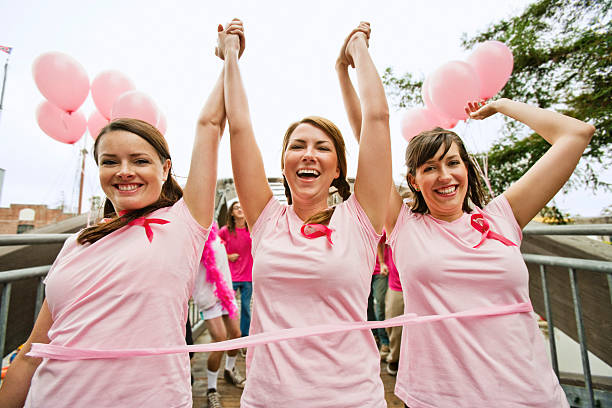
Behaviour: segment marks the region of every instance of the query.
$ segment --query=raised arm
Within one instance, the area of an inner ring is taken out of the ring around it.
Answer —
[[[190,168],[184,191],[184,200],[192,215],[200,225],[207,227],[211,225],[214,213],[214,202],[216,186],[217,170],[218,148],[225,124],[225,113],[223,97],[223,71],[222,71],[201,111],[197,123]]]
[[[49,343],[48,332],[53,322],[46,299],[42,306],[30,336],[17,355],[10,366],[0,389],[0,406],[6,408],[23,407],[30,387],[32,376],[43,359],[26,356],[26,354],[30,351],[32,343]]]
[[[473,119],[483,119],[498,112],[524,123],[550,143],[551,147],[518,181],[513,184],[503,193],[511,206],[515,217],[521,229],[550,201],[567,181],[577,165],[595,130],[593,126],[573,118],[554,112],[507,99],[500,99],[485,105],[474,103],[468,104],[467,111]]]
[[[385,221],[388,205],[394,198],[398,198],[401,206],[401,198],[394,187],[391,175],[391,165],[388,106],[381,81],[368,51],[368,40],[370,32],[369,23],[362,23],[346,38],[336,65],[336,69],[347,114],[354,134],[360,144],[358,168],[354,192],[376,230],[380,231]],[[348,73],[348,65],[356,67],[359,95],[355,92]],[[392,197],[389,202],[380,197]]]
[[[219,49],[225,65],[224,85],[225,89],[225,103],[230,133],[230,141],[232,165],[235,186],[239,199],[247,220],[248,225],[253,226],[273,194],[267,180],[263,160],[253,132],[246,93],[242,81],[238,62],[240,50],[240,40],[244,38],[243,26],[241,20],[233,19],[223,31],[219,32]]]

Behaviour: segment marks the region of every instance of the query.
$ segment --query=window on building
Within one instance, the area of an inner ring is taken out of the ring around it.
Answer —
[[[34,229],[34,225],[28,224],[19,224],[17,227],[17,234],[25,233],[26,232],[30,230]]]

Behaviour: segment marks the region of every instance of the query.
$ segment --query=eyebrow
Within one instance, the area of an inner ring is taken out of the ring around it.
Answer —
[[[318,145],[323,144],[332,144],[332,142],[328,140],[319,140],[314,144]],[[294,139],[293,138],[292,142],[297,142],[306,143],[306,141],[302,139],[296,139],[298,138]]]
[[[129,154],[129,157],[136,157],[143,156],[150,157],[148,153],[143,152],[141,153],[137,153]],[[101,157],[116,157],[119,155],[114,154],[104,153],[99,156]]]
[[[447,159],[453,159],[460,158],[460,155],[458,154],[452,154],[454,155],[449,155],[451,156],[446,155],[443,157],[439,159],[430,159],[424,162],[424,164],[430,164],[435,163],[442,160]]]

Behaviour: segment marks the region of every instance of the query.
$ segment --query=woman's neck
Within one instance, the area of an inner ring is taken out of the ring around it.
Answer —
[[[329,208],[327,204],[326,198],[324,201],[315,202],[304,202],[294,201],[292,205],[294,211],[299,218],[303,221],[307,220],[314,215]]]
[[[246,226],[246,222],[244,218],[240,219],[235,219],[235,227],[238,228],[245,228]]]

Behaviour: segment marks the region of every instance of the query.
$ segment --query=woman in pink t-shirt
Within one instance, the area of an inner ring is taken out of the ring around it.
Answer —
[[[397,191],[392,188],[385,229],[391,232],[388,239],[400,277],[404,295],[405,311],[422,315],[446,314],[475,308],[529,303],[528,272],[520,252],[521,230],[561,188],[571,175],[594,132],[593,126],[564,115],[506,99],[500,99],[489,103],[469,103],[465,110],[472,119],[484,119],[498,112],[524,123],[552,145],[533,167],[503,193],[488,203],[478,173],[461,140],[455,133],[439,128],[422,133],[411,140],[406,151],[407,182],[415,197],[411,205],[405,204]],[[538,408],[568,407],[568,402],[548,359],[543,337],[533,316],[527,312],[500,316],[450,320],[404,328],[395,392],[410,408],[455,407],[483,407],[487,406]],[[358,106],[357,96],[349,93],[345,83],[343,93],[347,106]],[[361,122],[358,110],[348,110],[350,122],[357,131]]]
[[[229,206],[227,225],[220,229],[219,235],[224,242],[226,249],[231,272],[233,289],[240,292],[241,301],[240,326],[241,336],[248,336],[251,318],[252,274],[253,260],[251,248],[252,246],[250,233],[246,221],[245,217],[239,202],[235,201]]]
[[[594,132],[593,126],[562,114],[506,99],[500,99],[489,103],[469,103],[466,111],[472,119],[482,120],[497,112],[522,122],[553,146],[516,182],[489,203],[479,180],[479,175],[460,138],[452,132],[440,128],[420,134],[410,141],[406,154],[408,185],[416,197],[411,206],[404,204],[396,191],[392,192],[387,223],[389,239],[404,290],[405,310],[419,314],[441,314],[481,307],[529,303],[528,272],[520,252],[521,230],[559,190],[571,175]],[[453,320],[404,329],[396,390],[396,394],[411,408],[450,406],[462,407],[487,406],[538,408],[568,407],[567,399],[549,362],[543,338],[532,313],[518,313],[503,316]]]
[[[364,119],[356,181],[352,196],[346,177],[346,162],[344,142],[339,131],[333,123],[321,117],[309,117],[291,125],[284,136],[281,163],[288,205],[281,204],[275,199],[268,183],[250,120],[247,100],[238,64],[238,39],[224,32],[219,35],[219,52],[225,61],[225,97],[231,142],[231,150],[235,184],[253,238],[253,316],[250,330],[251,334],[312,325],[366,320],[367,301],[377,245],[383,225],[386,202],[377,198],[389,194],[391,179],[388,109],[381,81],[368,52],[369,24],[363,23],[349,35],[342,47],[339,64],[355,66],[363,102]],[[371,331],[357,331],[256,346],[247,351],[247,381],[241,401],[242,408],[265,407],[358,407],[381,408],[386,406],[380,372],[379,354]],[[330,187],[336,188],[343,202],[332,208],[328,206]],[[242,22],[233,20],[227,30],[239,30],[242,39]]]
[[[106,222],[85,229],[67,240],[46,278],[46,296],[31,335],[12,364],[0,390],[0,407],[140,407],[191,407],[190,362],[187,354],[163,355],[146,357],[66,361],[28,357],[32,343],[99,349],[152,347],[166,347],[184,343],[188,304],[200,258],[213,216],[218,144],[224,128],[223,79],[221,75],[199,117],[189,177],[183,191],[172,176],[169,149],[163,136],[154,126],[136,119],[116,119],[100,130],[94,146],[94,158],[99,166],[100,184],[106,195],[105,212]]]

